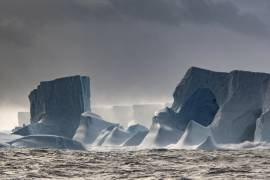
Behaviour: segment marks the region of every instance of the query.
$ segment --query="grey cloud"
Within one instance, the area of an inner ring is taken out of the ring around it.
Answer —
[[[178,25],[183,23],[204,24],[215,24],[220,25],[224,27],[238,32],[256,35],[260,36],[264,36],[268,34],[268,26],[263,22],[255,15],[250,13],[246,13],[240,12],[239,8],[234,4],[230,1],[194,0],[132,0],[107,0],[107,3],[104,3],[104,6],[94,7],[95,10],[99,12],[107,12],[99,16],[104,18],[104,15],[116,17],[117,16],[123,20],[128,19],[126,20],[138,19],[144,21],[158,22],[164,24]],[[94,9],[90,5],[90,10]]]
[[[15,18],[0,18],[0,35],[1,43],[3,43],[7,45],[14,45],[25,46],[30,44],[30,35],[24,25],[19,19]]]
[[[2,26],[0,20],[0,39],[14,43],[23,44],[23,42],[31,41],[31,36],[34,36],[36,31],[45,26],[49,26],[53,24],[63,24],[73,22],[79,22],[90,23],[103,21],[108,22],[127,22],[136,20],[160,23],[166,25],[179,25],[184,23],[221,25],[225,28],[242,33],[258,36],[264,36],[268,34],[268,26],[263,23],[256,15],[249,13],[243,13],[239,11],[239,8],[230,1],[202,0],[115,0],[65,0],[29,0],[25,1],[17,0],[2,0],[0,3],[0,17],[7,19],[15,19],[25,26],[23,29],[15,24],[10,24],[7,26]]]
[[[263,22],[254,14],[241,12],[239,8],[231,2],[229,1],[220,2],[216,1],[204,1],[188,0],[184,0],[184,6],[188,9],[187,13],[187,17],[196,22],[203,23],[215,23],[223,26],[232,30],[244,33],[262,36],[268,35],[269,31],[268,26]]]

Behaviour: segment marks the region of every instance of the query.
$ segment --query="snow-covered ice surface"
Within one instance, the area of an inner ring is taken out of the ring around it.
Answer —
[[[77,151],[44,150],[22,149],[0,149],[0,179],[36,179],[40,178],[45,179],[133,179],[223,179],[270,179],[270,150],[237,150],[215,151],[171,150],[159,149],[161,150],[150,150],[128,151],[124,150],[104,151],[93,151],[89,152]]]
[[[101,131],[100,135],[96,138],[95,142],[91,145],[96,146],[135,146],[140,144],[148,132],[148,129],[143,126],[139,124],[130,124],[127,129],[119,125],[117,126],[111,126]]]
[[[89,112],[86,112],[81,115],[80,124],[73,138],[75,140],[85,144],[92,144],[103,130],[109,127],[114,126],[112,127],[117,126],[117,124],[111,123],[104,120],[99,116],[93,113]]]

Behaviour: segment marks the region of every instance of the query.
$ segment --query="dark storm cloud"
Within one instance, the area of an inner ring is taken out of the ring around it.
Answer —
[[[127,20],[138,19],[144,21],[150,21],[173,25],[178,25],[184,23],[214,24],[221,25],[232,30],[236,31],[260,36],[264,36],[268,34],[268,26],[263,23],[257,16],[250,13],[241,13],[238,7],[229,1],[193,0],[123,0],[104,0],[103,3],[98,4],[92,3],[87,5],[85,4],[79,4],[83,1],[77,1],[79,8],[87,8],[84,10],[86,17],[93,17],[105,19],[114,17],[115,18],[117,17],[122,20]]]
[[[17,0],[2,0],[0,3],[0,18],[0,39],[5,42],[20,44],[28,44],[28,41],[31,41],[31,36],[35,35],[39,28],[61,23],[68,23],[71,21],[97,22],[102,21],[131,21],[138,20],[151,22],[155,22],[168,25],[178,25],[183,23],[204,24],[213,24],[220,25],[231,30],[258,36],[263,36],[268,34],[268,27],[255,15],[248,13],[241,13],[238,7],[229,1],[193,0],[105,0],[94,0],[90,1],[86,0],[48,0],[44,1],[40,0],[29,0],[25,1]]]
[[[163,23],[167,24],[178,25],[182,23],[187,23],[214,24],[221,25],[227,28],[240,32],[251,34],[259,35],[259,36],[268,34],[268,27],[256,16],[252,14],[248,13],[241,13],[238,7],[231,2],[227,1],[228,2],[205,0],[180,0],[145,0],[147,1],[139,0],[110,0],[109,2],[116,13],[118,13],[124,17],[130,17],[135,18],[146,21],[151,21]]]

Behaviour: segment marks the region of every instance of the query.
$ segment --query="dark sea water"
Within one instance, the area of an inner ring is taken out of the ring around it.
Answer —
[[[19,149],[2,149],[0,152],[0,179],[92,179],[270,179],[270,150],[222,150],[217,151],[179,150],[167,150],[163,149],[157,150],[150,150],[128,151],[124,150],[104,151],[93,151],[89,152],[75,151],[49,150]]]

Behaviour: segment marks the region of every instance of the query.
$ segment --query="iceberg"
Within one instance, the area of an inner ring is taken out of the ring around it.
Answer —
[[[207,137],[210,137],[207,143],[212,140],[218,144],[236,144],[248,141],[263,141],[270,142],[270,88],[270,74],[235,70],[228,73],[224,72],[216,72],[195,67],[191,67],[187,72],[182,80],[176,88],[173,94],[174,101],[171,107],[166,108],[153,117],[153,121],[149,132],[146,136],[141,145],[145,146],[164,147],[175,144],[177,146],[198,146],[200,142],[206,140]]]
[[[13,133],[25,136],[37,134],[46,134],[57,135],[72,138],[74,135],[79,125],[80,121],[80,117],[82,113],[86,111],[90,111],[90,81],[89,77],[81,76],[74,76],[57,79],[51,81],[41,82],[39,86],[34,90],[30,93],[29,98],[30,102],[31,124],[20,129]]]
[[[173,96],[174,100],[172,107],[172,112],[179,112],[187,101],[198,89],[205,88],[209,89],[215,96],[219,108],[214,117],[213,121],[210,125],[213,137],[218,144],[240,143],[246,141],[253,141],[256,128],[257,120],[259,118],[269,109],[270,103],[269,99],[270,85],[270,74],[235,70],[228,73],[211,71],[194,67],[193,67],[188,70],[183,79],[176,88]]]

